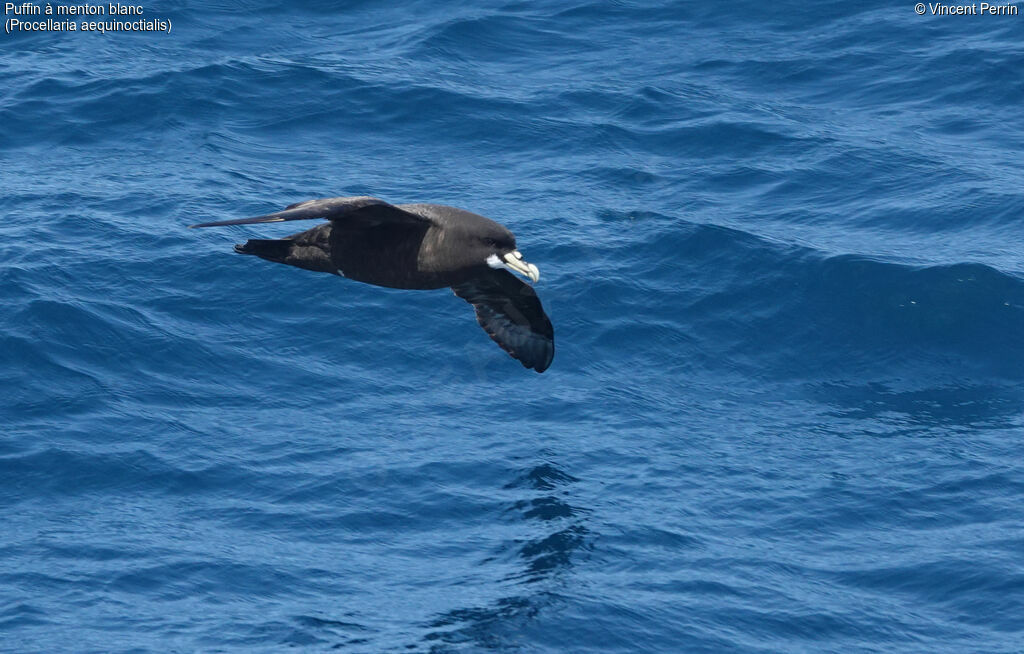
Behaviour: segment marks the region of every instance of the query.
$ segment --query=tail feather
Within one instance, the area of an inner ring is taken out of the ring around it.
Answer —
[[[237,244],[233,247],[237,253],[254,255],[271,261],[284,263],[291,253],[294,243],[291,239],[249,239],[243,244]]]
[[[245,243],[234,245],[235,251],[241,254],[250,254],[274,262],[282,263],[314,271],[339,275],[338,266],[333,263],[328,253],[318,243],[308,243],[292,238],[282,239],[249,239]]]

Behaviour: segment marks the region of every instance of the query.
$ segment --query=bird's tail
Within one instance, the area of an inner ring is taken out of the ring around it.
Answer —
[[[255,255],[261,258],[276,262],[285,263],[287,258],[291,254],[294,243],[293,239],[249,239],[243,244],[236,244],[233,249],[238,253]]]
[[[304,242],[299,234],[300,238],[292,237],[280,239],[251,239],[242,244],[236,244],[234,248],[237,253],[254,255],[266,260],[290,265],[309,270],[339,275],[338,266],[333,263],[330,256],[319,244]]]

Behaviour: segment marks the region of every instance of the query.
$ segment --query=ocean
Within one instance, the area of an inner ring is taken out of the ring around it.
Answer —
[[[613,653],[1024,652],[1024,124],[1024,15],[952,15],[910,2],[716,3],[603,0],[444,2],[153,0],[131,15],[30,16],[5,8],[0,59],[0,652],[431,652]],[[476,324],[471,307],[449,291],[391,290],[237,255],[232,244],[296,232],[295,223],[188,230],[189,224],[269,213],[303,199],[367,194],[395,203],[428,202],[459,206],[507,224],[542,275],[535,288],[555,328],[556,352],[551,368],[539,376],[505,355]],[[118,28],[56,29],[45,20],[123,22]]]

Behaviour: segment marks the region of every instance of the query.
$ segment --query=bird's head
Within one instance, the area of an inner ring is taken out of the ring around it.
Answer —
[[[517,249],[515,237],[511,232],[500,225],[494,224],[495,229],[490,229],[478,236],[478,242],[485,255],[485,261],[488,266],[496,269],[503,268],[519,274],[536,283],[539,279],[539,270],[536,265],[528,263]]]

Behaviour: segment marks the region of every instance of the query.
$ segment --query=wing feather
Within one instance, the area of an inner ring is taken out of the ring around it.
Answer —
[[[369,224],[390,222],[411,224],[429,221],[426,217],[404,210],[379,199],[367,196],[355,196],[318,199],[301,202],[290,205],[281,211],[256,217],[210,222],[190,225],[190,228],[281,222],[298,220],[323,219],[334,221],[349,220],[359,220]]]
[[[519,360],[523,366],[541,372],[549,367],[554,355],[553,328],[533,288],[507,271],[495,269],[464,283],[453,286],[454,293],[474,306],[478,322],[491,338],[511,356]]]

